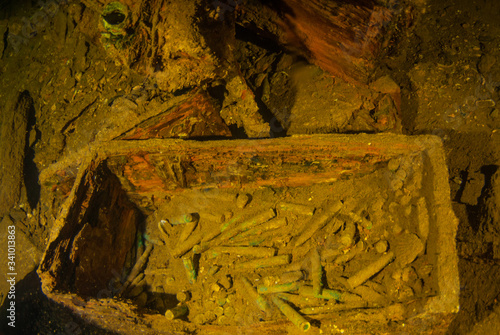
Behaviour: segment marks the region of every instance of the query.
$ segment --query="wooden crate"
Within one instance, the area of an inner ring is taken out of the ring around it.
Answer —
[[[207,324],[199,325],[179,320],[169,321],[161,314],[137,308],[128,301],[114,298],[109,283],[118,276],[127,261],[127,254],[134,244],[137,227],[140,221],[168,198],[187,190],[234,189],[258,189],[332,184],[337,181],[363,177],[386,166],[394,157],[419,156],[423,163],[419,176],[424,190],[428,224],[428,234],[425,253],[433,260],[432,277],[436,284],[436,295],[384,307],[346,310],[308,317],[312,325],[311,332],[345,330],[351,334],[380,333],[444,333],[458,309],[459,282],[455,238],[457,222],[451,208],[446,163],[440,140],[435,136],[361,135],[308,135],[277,139],[206,141],[171,140],[117,141],[90,148],[52,166],[43,175],[43,180],[54,182],[52,176],[57,176],[58,184],[72,187],[54,223],[49,243],[38,271],[41,278],[43,291],[50,298],[68,307],[97,326],[124,334],[163,334],[199,332],[205,334],[285,334],[298,332],[297,328],[285,319],[260,322],[251,327]]]

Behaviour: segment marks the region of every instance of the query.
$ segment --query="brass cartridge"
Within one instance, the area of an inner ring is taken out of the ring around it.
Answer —
[[[369,220],[362,216],[353,212],[349,212],[347,215],[355,222],[362,226],[364,228],[369,230],[373,228],[373,223]]]
[[[188,310],[187,306],[183,304],[179,304],[179,305],[171,309],[169,309],[165,312],[165,316],[168,320],[172,320],[177,318],[186,314]]]
[[[299,289],[299,295],[306,297],[314,297],[322,299],[331,300],[335,300],[344,303],[356,303],[362,300],[361,297],[355,294],[347,292],[341,292],[334,290],[324,288],[321,295],[317,296],[314,293],[312,286],[302,285]]]
[[[198,216],[189,214],[190,218],[190,221],[186,222],[180,236],[179,235],[178,244],[180,244],[186,240],[196,228],[198,223]]]
[[[193,248],[196,245],[201,242],[202,236],[201,232],[196,233],[190,236],[183,242],[177,245],[176,247],[171,253],[174,258],[177,258],[183,255]]]
[[[223,241],[227,240],[235,236],[240,233],[248,230],[256,226],[266,222],[275,217],[275,213],[273,209],[268,210],[263,212],[259,214],[248,220],[244,221],[237,226],[231,229],[227,229],[219,236],[218,240]]]
[[[192,256],[187,256],[182,258],[183,264],[186,271],[187,277],[189,281],[190,284],[194,284],[196,281],[196,277],[197,277]]]
[[[294,282],[290,282],[290,283],[271,285],[270,286],[262,285],[258,287],[258,293],[263,294],[281,293],[288,292],[292,292],[298,290],[300,285],[298,283]]]
[[[391,262],[395,259],[395,254],[391,251],[386,254],[382,256],[376,261],[365,267],[354,275],[346,280],[347,288],[352,289],[364,283],[371,277],[380,271]]]
[[[255,216],[251,219],[247,220],[243,222],[238,226],[238,230],[242,232],[242,231],[246,231],[258,225],[268,221],[276,216],[274,209],[270,209],[268,210],[263,212]]]
[[[322,275],[323,275],[320,256],[318,251],[316,250],[318,249],[313,249],[311,253],[311,276],[313,287],[313,293],[316,297],[320,296],[323,288],[322,281]]]
[[[298,270],[296,271],[291,271],[283,273],[280,277],[279,275],[279,282],[283,284],[286,283],[293,282],[297,282],[303,279],[304,279],[304,274],[302,271]]]
[[[191,293],[188,291],[179,291],[176,295],[177,300],[182,303],[188,301],[191,297]]]
[[[318,306],[323,303],[324,303],[324,300],[317,298],[305,296],[289,293],[278,293],[277,296],[284,300],[289,302],[297,306]]]
[[[293,323],[300,329],[305,332],[309,330],[311,326],[309,322],[301,315],[296,311],[280,298],[276,295],[272,297],[272,301],[289,320]]]
[[[312,216],[314,212],[314,208],[312,208],[306,205],[292,203],[286,202],[282,202],[278,203],[277,207],[284,211],[288,211],[292,212],[296,214]]]
[[[189,213],[188,214],[180,215],[169,219],[168,221],[173,225],[177,225],[189,223],[195,220],[196,220],[194,215]]]
[[[324,227],[334,215],[338,213],[343,207],[342,201],[337,201],[327,209],[321,213],[313,216],[306,226],[297,239],[295,243],[295,248],[303,244],[313,236],[315,232]]]
[[[235,242],[240,242],[244,240],[250,236],[260,235],[265,232],[276,229],[286,226],[287,222],[286,218],[282,217],[271,219],[271,220],[246,231],[238,234],[232,239]]]
[[[276,266],[289,264],[291,259],[291,255],[287,254],[288,255],[283,255],[266,258],[261,258],[249,261],[236,264],[235,269],[238,270],[251,270],[260,268]]]
[[[340,242],[346,247],[347,247],[351,246],[354,242],[354,238],[356,231],[356,226],[354,222],[350,221],[349,221],[345,223],[345,227],[340,236]]]
[[[232,247],[218,246],[211,249],[212,257],[216,257],[221,254],[225,253],[234,255],[247,256],[259,258],[273,257],[277,251],[273,248],[263,247]]]
[[[254,287],[248,278],[244,277],[241,277],[241,280],[246,290],[246,297],[250,300],[254,302],[259,308],[267,314],[269,314],[271,309],[267,301],[262,295],[258,294],[257,290]]]
[[[332,299],[339,301],[341,300],[342,292],[334,291],[336,290],[324,289],[322,290],[321,294],[317,295],[315,294],[313,286],[303,285],[299,287],[299,295],[301,295],[305,297],[312,297],[329,300]]]

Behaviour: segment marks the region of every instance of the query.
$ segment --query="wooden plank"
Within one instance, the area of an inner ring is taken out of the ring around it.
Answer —
[[[281,43],[304,56],[311,62],[334,75],[354,84],[368,84],[370,75],[376,66],[376,58],[383,53],[383,42],[390,37],[390,24],[397,15],[395,10],[376,5],[375,1],[315,0],[308,1],[292,0],[281,0],[264,9],[252,3],[245,5],[240,20],[241,24],[249,29],[256,30],[262,35],[276,39]],[[262,22],[260,12],[263,12],[268,22]]]

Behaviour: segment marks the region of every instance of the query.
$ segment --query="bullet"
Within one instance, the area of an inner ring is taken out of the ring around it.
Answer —
[[[210,276],[214,276],[215,274],[219,272],[220,268],[220,266],[216,265],[214,265],[210,267],[208,271],[208,275]]]
[[[141,256],[136,262],[134,266],[128,276],[125,282],[117,294],[119,296],[127,289],[131,283],[137,276],[146,263],[149,256],[153,248],[153,244],[149,243],[146,247],[142,255]]]
[[[382,241],[378,241],[375,245],[375,248],[378,253],[382,253],[386,252],[388,248],[388,244],[387,241],[383,240],[380,240]]]
[[[310,323],[301,315],[286,303],[282,299],[277,296],[272,296],[272,301],[289,320],[293,323],[301,330],[305,332],[310,329]]]
[[[286,292],[290,292],[298,290],[300,285],[298,283],[294,282],[290,282],[290,283],[271,285],[270,286],[262,285],[258,287],[258,293],[263,294],[282,293]]]
[[[194,254],[200,254],[210,249],[211,244],[210,243],[201,241],[201,243],[194,246],[193,246],[192,250]]]
[[[201,219],[203,222],[207,221],[217,223],[219,224],[224,222],[225,221],[225,217],[224,214],[215,214],[207,212],[203,212],[205,213],[199,213],[200,217],[200,221]]]
[[[177,225],[189,223],[195,220],[195,216],[193,214],[187,213],[189,214],[180,215],[169,219],[168,221],[173,225]]]
[[[362,226],[364,228],[369,230],[373,228],[373,223],[364,217],[361,216],[353,212],[349,212],[347,215],[355,222]]]
[[[319,305],[324,302],[324,300],[317,298],[305,296],[289,293],[278,293],[277,296],[284,300],[289,302],[297,306],[302,306]]]
[[[354,238],[356,230],[356,226],[354,222],[348,221],[350,222],[346,222],[345,227],[340,236],[340,242],[346,247],[347,247],[351,246],[354,242]]]
[[[222,233],[218,230],[214,230],[204,235],[203,236],[200,243],[194,246],[193,247],[193,253],[198,254],[204,252],[210,248],[211,246],[215,245],[214,239],[220,235]]]
[[[364,241],[359,241],[355,246],[350,248],[350,249],[347,253],[340,255],[335,259],[334,264],[336,265],[340,265],[348,262],[354,258],[357,255],[364,251],[365,245]]]
[[[321,295],[314,295],[314,291],[312,286],[305,285],[301,285],[298,292],[300,296],[309,297],[313,297],[321,299],[332,300],[332,299],[341,302],[357,302],[361,299],[358,295],[347,292],[342,292],[334,290],[323,288]]]
[[[224,230],[224,232],[219,236],[218,240],[222,242],[231,238],[237,235],[241,232],[244,232],[256,226],[266,222],[275,217],[275,213],[273,209],[268,210],[263,212],[257,215],[252,218],[241,223],[236,227],[229,229]]]
[[[285,202],[281,202],[277,205],[281,210],[285,211],[289,211],[295,213],[295,214],[312,216],[314,212],[314,208],[304,205]]]
[[[229,254],[243,256],[247,256],[259,258],[265,258],[274,256],[276,252],[275,248],[263,247],[230,247],[219,246],[211,248],[212,257],[216,257],[221,254]]]
[[[342,201],[336,201],[327,209],[321,213],[313,216],[306,226],[297,239],[295,243],[295,248],[303,244],[313,236],[315,232],[324,227],[334,215],[338,213],[343,207]]]
[[[291,259],[291,255],[287,254],[288,255],[283,255],[266,258],[261,258],[249,261],[236,264],[235,269],[238,270],[250,270],[267,267],[277,266],[281,265],[285,265],[289,263]]]
[[[265,222],[268,221],[276,216],[276,214],[274,210],[273,209],[269,209],[257,215],[251,219],[245,221],[240,224],[238,228],[239,231],[247,231],[247,230]]]
[[[300,271],[291,271],[283,273],[279,278],[279,282],[283,284],[286,283],[293,282],[297,282],[303,279],[304,279],[304,274],[303,272],[299,270]]]
[[[182,259],[184,267],[186,271],[187,277],[189,281],[190,284],[194,284],[196,281],[196,277],[197,277],[195,268],[194,267],[193,257],[187,256]]]
[[[265,232],[276,229],[286,226],[287,221],[285,217],[277,217],[279,218],[274,218],[269,221],[255,227],[244,232],[242,232],[233,237],[232,240],[234,242],[239,242],[243,241],[250,236],[259,235]]]
[[[304,308],[299,310],[301,314],[308,315],[323,314],[327,314],[335,312],[356,309],[366,307],[366,303],[362,301],[358,301],[360,302],[349,304],[344,304],[346,303],[340,304],[337,303],[333,304],[329,304],[321,306],[309,307]]]
[[[179,244],[183,243],[191,234],[195,229],[197,227],[198,221],[198,217],[194,215],[188,214],[190,218],[185,224],[180,236],[179,235],[178,244]]]
[[[180,302],[185,302],[189,300],[191,296],[190,292],[188,291],[181,291],[176,294],[177,301],[178,300]]]
[[[227,221],[221,225],[220,232],[223,232],[229,228],[236,222],[240,220],[241,216],[242,215],[235,216],[237,217],[232,217],[232,215],[230,219],[229,220],[229,215],[228,217],[226,213],[225,216],[225,218]]]
[[[301,285],[298,292],[300,296],[311,297],[322,299],[326,299],[328,300],[333,299],[339,301],[340,301],[342,293],[340,292],[328,289],[323,289],[320,295],[316,294],[315,294],[313,286],[303,285]]]
[[[243,209],[249,203],[251,199],[251,197],[250,195],[245,193],[241,193],[240,195],[239,193],[236,199],[236,205],[239,209]]]
[[[365,267],[361,270],[357,272],[357,273],[346,280],[347,288],[352,289],[362,284],[374,275],[380,271],[391,262],[394,260],[395,256],[392,251],[382,256],[376,261]]]
[[[265,312],[267,314],[271,313],[270,312],[270,307],[267,301],[264,297],[259,294],[248,278],[244,277],[241,277],[241,280],[246,290],[243,292],[247,293],[245,294],[245,298],[246,298],[254,303],[258,306],[258,308]]]
[[[186,314],[188,310],[187,306],[183,304],[181,304],[171,309],[169,309],[165,312],[165,316],[168,320],[172,320],[177,318]]]
[[[322,291],[322,275],[323,275],[320,256],[316,248],[311,253],[311,273],[313,288],[313,292],[315,296],[320,296]]]
[[[196,245],[201,242],[202,236],[203,236],[201,232],[200,232],[193,234],[183,242],[177,245],[176,247],[171,253],[174,258],[177,258],[183,255],[193,248]]]

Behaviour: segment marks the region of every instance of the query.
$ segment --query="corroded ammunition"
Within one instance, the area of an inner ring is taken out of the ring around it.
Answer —
[[[273,302],[288,319],[293,323],[300,329],[305,332],[309,330],[310,328],[310,323],[301,315],[286,303],[280,298],[277,296],[273,296],[272,299]]]
[[[341,201],[336,201],[334,204],[320,214],[313,216],[306,226],[297,239],[295,243],[295,248],[301,245],[311,238],[314,234],[317,231],[325,226],[331,218],[332,216],[336,214],[342,209],[343,205]]]
[[[302,285],[299,289],[298,294],[307,297],[312,297],[329,300],[332,299],[339,301],[340,301],[342,293],[334,290],[327,289],[323,289],[320,295],[315,294],[313,286]]]
[[[213,276],[220,270],[220,266],[216,265],[214,265],[209,268],[208,273],[209,276]]]
[[[247,295],[246,296],[250,300],[254,302],[259,308],[267,314],[271,313],[270,312],[270,307],[267,301],[263,296],[259,294],[250,281],[245,277],[241,277],[241,281],[242,281],[245,287]]]
[[[252,197],[248,194],[244,193],[239,193],[236,199],[236,206],[241,209],[242,209],[250,202],[251,198]]]
[[[356,231],[356,226],[353,221],[350,221],[346,222],[345,227],[340,236],[340,241],[343,245],[347,247],[352,245],[354,242],[354,238]]]
[[[337,257],[334,262],[335,265],[340,265],[348,262],[352,259],[357,255],[364,251],[365,245],[363,241],[359,241],[356,245],[356,246],[350,248],[348,252]]]
[[[304,205],[285,202],[281,202],[277,205],[281,210],[285,211],[289,211],[298,214],[303,215],[307,215],[311,216],[314,212],[314,208],[312,208],[309,206]]]
[[[172,320],[186,314],[188,310],[187,306],[183,304],[181,304],[171,309],[168,309],[165,314],[165,316],[168,320]]]
[[[365,267],[354,275],[346,280],[347,285],[348,289],[352,289],[362,284],[366,281],[371,277],[380,271],[391,262],[394,260],[395,256],[393,252],[389,252],[382,256],[376,261]]]
[[[262,285],[258,287],[258,293],[263,294],[281,293],[286,292],[290,292],[298,290],[299,286],[301,286],[297,283],[295,282],[290,282],[290,283],[271,285],[270,286]]]
[[[265,232],[276,229],[286,226],[287,222],[286,218],[284,217],[280,217],[272,219],[271,220],[263,224],[248,230],[240,233],[232,239],[235,242],[239,242],[249,237],[249,236],[260,235]]]
[[[312,286],[302,285],[299,289],[299,295],[306,297],[315,297],[321,299],[332,300],[332,299],[337,301],[346,303],[349,302],[357,302],[362,299],[358,295],[347,292],[340,292],[335,290],[327,289],[323,288],[321,295],[314,295],[314,291]]]
[[[194,254],[200,254],[208,250],[210,247],[211,246],[210,243],[201,241],[203,242],[199,243],[201,244],[195,244],[197,245],[193,246],[192,250]]]
[[[241,231],[246,231],[275,217],[276,215],[274,210],[273,209],[269,209],[269,210],[263,212],[250,219],[243,222],[238,226],[238,230]]]
[[[285,265],[289,263],[291,259],[291,255],[287,254],[288,255],[283,255],[266,258],[261,258],[249,261],[236,264],[235,269],[238,270],[248,270],[266,267],[270,267],[274,266]]]
[[[197,278],[196,271],[194,265],[193,259],[191,256],[187,256],[182,259],[184,267],[186,271],[187,277],[190,283],[193,284],[196,282],[196,276]]]
[[[220,235],[220,231],[218,230],[214,230],[202,236],[201,243],[200,243],[194,246],[193,247],[193,253],[198,254],[199,254],[207,250],[213,245],[215,244],[212,240],[216,238],[216,237]]]
[[[302,306],[319,305],[324,302],[324,300],[317,298],[288,293],[278,293],[277,296],[286,301],[288,301],[293,304],[297,306]]]
[[[234,255],[247,256],[261,258],[271,257],[275,255],[276,251],[274,248],[262,247],[229,247],[220,246],[211,248],[212,257],[216,257],[221,254],[225,253]]]
[[[188,301],[191,297],[191,295],[189,291],[179,291],[176,295],[177,300],[182,303]]]
[[[117,294],[119,296],[128,288],[131,283],[137,276],[144,266],[153,248],[153,245],[154,244],[150,243],[146,246],[145,250],[141,256],[136,262],[134,266],[128,276],[125,282]]]
[[[387,251],[388,247],[388,242],[384,240],[380,240],[375,244],[375,248],[378,253],[383,253]]]
[[[369,230],[373,228],[373,226],[372,222],[364,217],[357,214],[353,212],[346,213],[352,220],[360,225],[364,228]]]
[[[202,236],[201,232],[196,233],[190,236],[183,242],[177,245],[176,247],[171,253],[174,258],[177,258],[183,255],[191,249],[196,245],[201,242]]]
[[[322,291],[322,269],[320,256],[316,248],[311,253],[311,276],[313,287],[313,292],[315,296],[320,296]]]
[[[211,231],[204,235],[202,239],[203,242],[208,242],[212,240],[218,236],[219,236],[221,232],[219,232],[221,231],[216,229],[216,230]]]
[[[291,271],[283,273],[279,278],[279,282],[283,284],[286,283],[293,282],[297,282],[303,279],[304,278],[304,274],[302,271],[298,270],[299,271]]]
[[[180,236],[178,240],[178,244],[179,244],[185,241],[191,234],[195,229],[198,223],[198,216],[193,214],[194,215],[189,214],[190,216],[190,221],[186,222]]]
[[[204,222],[206,220],[210,222],[218,223],[222,223],[225,221],[225,217],[224,214],[215,214],[207,212],[204,212],[199,214],[200,215],[200,219]]]
[[[328,304],[323,306],[309,307],[304,308],[299,310],[301,314],[308,315],[322,314],[326,314],[334,312],[355,309],[365,307],[367,304],[363,301],[359,301],[355,303],[345,303],[341,304],[337,303],[333,304]]]
[[[191,222],[195,220],[195,216],[192,214],[183,214],[185,215],[180,215],[169,219],[169,221],[172,225],[176,225],[185,224]]]
[[[239,215],[235,217],[231,217],[231,219],[228,219],[226,218],[227,221],[221,225],[220,232],[223,232],[229,228],[236,222],[241,218],[241,215]]]
[[[339,249],[324,249],[321,253],[321,258],[324,260],[328,261],[342,254],[342,249],[338,248]]]
[[[273,209],[268,210],[263,212],[255,216],[251,219],[244,221],[237,226],[231,229],[227,229],[219,236],[219,240],[224,241],[231,238],[240,233],[248,230],[269,220],[275,217],[275,213]]]

